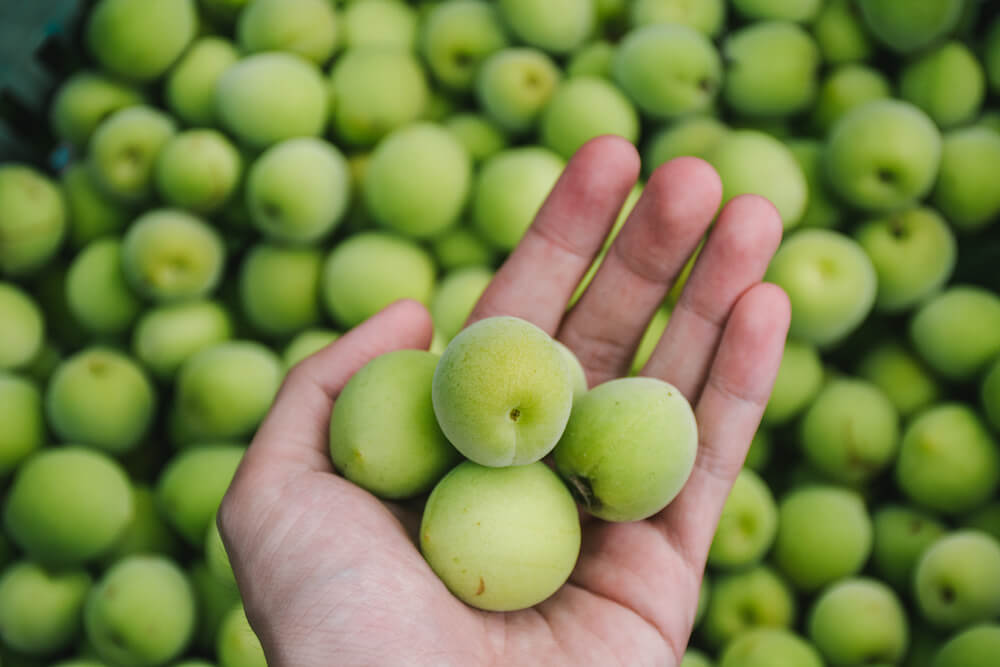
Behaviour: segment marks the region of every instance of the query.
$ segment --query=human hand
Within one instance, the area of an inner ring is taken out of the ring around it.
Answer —
[[[449,592],[424,561],[413,539],[420,513],[410,505],[384,502],[335,474],[328,454],[328,427],[333,402],[351,375],[374,357],[398,348],[428,348],[433,330],[427,310],[415,302],[397,302],[292,370],[247,452],[219,512],[220,527],[250,619],[271,665],[305,667],[324,665],[678,665],[691,632],[703,569],[720,512],[758,425],[780,362],[791,312],[783,291],[760,281],[780,240],[782,225],[774,206],[759,197],[743,196],[730,201],[718,217],[658,345],[641,373],[673,383],[693,405],[700,430],[696,468],[679,496],[660,513],[644,521],[614,524],[584,517],[582,550],[571,579],[551,598],[531,609],[506,613],[485,612],[468,607]],[[570,311],[565,308],[609,231],[640,170],[634,146],[614,136],[590,141],[574,156],[521,243],[502,266],[474,310],[469,322],[495,315],[514,315],[535,323],[572,348],[584,366],[591,386],[624,375],[648,322],[716,215],[722,187],[712,167],[695,158],[681,158],[657,168],[585,294]]]

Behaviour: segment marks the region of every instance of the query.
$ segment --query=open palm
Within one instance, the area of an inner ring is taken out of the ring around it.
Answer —
[[[663,335],[642,373],[672,382],[693,404],[699,426],[699,450],[694,472],[678,497],[662,512],[645,521],[615,524],[584,518],[582,552],[569,582],[548,600],[531,609],[507,613],[481,612],[454,598],[422,559],[414,540],[419,508],[383,502],[335,474],[328,456],[328,425],[334,399],[352,374],[377,355],[399,348],[427,348],[433,331],[426,309],[414,302],[396,303],[293,369],[249,449],[220,510],[220,524],[250,619],[272,666],[367,665],[678,665],[691,631],[703,569],[721,509],[755,432],[776,374],[789,321],[789,306],[780,288],[760,283],[783,228],[776,210],[764,199],[744,195],[729,202],[719,215]],[[599,137],[575,154],[531,227],[477,304],[470,321],[501,314],[528,319],[566,343],[580,358],[591,386],[624,375],[648,322],[715,217],[721,198],[720,180],[708,164],[692,158],[677,159],[656,170],[585,294],[569,311],[570,296],[598,252],[639,172],[639,159],[632,145],[616,137]]]

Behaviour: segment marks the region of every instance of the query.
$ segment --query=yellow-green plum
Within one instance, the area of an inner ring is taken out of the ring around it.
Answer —
[[[45,175],[30,166],[13,163],[0,164],[0,201],[4,202],[0,210],[0,275],[23,276],[36,272],[50,262],[64,240],[67,226],[67,215],[66,204],[57,185]]]
[[[472,88],[476,71],[482,61],[492,53],[508,46],[508,38],[496,5],[480,0],[455,0],[434,5],[428,11],[422,22],[420,32],[420,48],[434,78],[449,89],[467,91]]]
[[[900,505],[886,505],[873,514],[874,535],[873,554],[873,565],[880,579],[892,585],[901,591],[908,592],[912,584],[913,573],[920,558],[928,547],[944,535],[947,529],[943,523],[932,516],[917,509]]]
[[[446,437],[464,456],[484,466],[518,466],[538,461],[553,449],[566,427],[573,401],[572,370],[555,342],[547,333],[527,321],[512,317],[492,317],[480,321],[462,330],[448,345],[441,357],[433,377],[432,396],[434,411]]]
[[[611,134],[623,137],[633,144],[639,139],[639,117],[630,101],[610,82],[602,78],[587,76],[577,76],[565,80],[556,90],[542,114],[540,121],[540,133],[542,144],[568,159],[587,141],[597,136]]]
[[[689,26],[708,36],[716,36],[725,25],[727,3],[723,0],[633,0],[629,10],[629,24],[634,27],[663,23],[677,23]]]
[[[981,398],[985,415],[996,431],[1000,432],[1000,357],[997,362],[993,364],[983,378],[981,390]]]
[[[809,486],[789,492],[779,503],[779,526],[773,552],[776,565],[798,590],[805,592],[815,591],[834,581],[858,573],[867,561],[871,552],[873,539],[873,527],[863,500],[858,494],[843,488],[831,486]]]
[[[612,67],[614,80],[643,113],[653,118],[672,118],[692,113],[705,112],[710,109],[722,85],[723,67],[719,52],[707,37],[693,28],[679,24],[666,23],[649,25],[629,32],[618,45]]]
[[[660,306],[650,320],[637,347],[630,366],[629,375],[638,375],[652,355],[669,322],[670,310],[664,306]]]
[[[204,545],[204,555],[205,563],[211,573],[234,588],[237,586],[235,576],[218,527],[217,520],[213,519],[207,527]]]
[[[335,341],[339,338],[339,333],[329,329],[311,328],[301,332],[291,339],[284,349],[283,354],[283,359],[286,369],[290,369],[297,364]]]
[[[387,136],[374,150],[367,168],[363,188],[364,200],[372,215],[379,224],[402,234],[417,238],[428,238],[440,233],[458,220],[468,197],[472,178],[472,164],[468,153],[451,132],[436,123],[420,122],[400,129]]]
[[[775,628],[759,628],[742,634],[725,647],[718,663],[718,667],[824,667],[823,659],[812,645],[790,630]]]
[[[911,352],[896,342],[885,342],[873,348],[862,357],[857,370],[858,375],[879,387],[892,402],[902,417],[907,418],[935,402],[940,395],[941,390],[936,380]]]
[[[983,69],[973,53],[962,43],[953,41],[945,44],[919,57],[905,66],[900,75],[899,85],[901,97],[922,109],[941,127],[952,127],[972,119],[978,112],[984,99],[986,84]]]
[[[172,527],[187,541],[198,548],[202,547],[208,525],[213,520],[223,497],[242,458],[245,448],[236,445],[197,447],[178,454],[167,463],[157,483],[156,492],[158,507]]]
[[[296,55],[285,52],[265,52],[248,56],[227,68],[217,81],[215,99],[217,117],[222,126],[242,142],[256,149],[262,149],[285,139],[301,136],[319,136],[327,125],[329,93],[323,77],[316,65]]]
[[[958,285],[950,287],[921,306],[910,322],[909,333],[918,354],[935,372],[950,380],[961,381],[972,379],[1000,354],[1000,295],[979,286]]]
[[[847,112],[854,108],[875,100],[891,98],[891,85],[886,76],[874,68],[860,64],[845,64],[831,71],[821,83],[816,100],[810,115],[811,124],[821,135],[826,135]]]
[[[571,381],[574,400],[585,394],[589,388],[585,370],[579,360],[569,347],[556,340],[556,345],[562,353],[570,369]]]
[[[117,455],[130,451],[138,445],[149,429],[155,410],[155,394],[152,384],[136,362],[120,352],[104,347],[92,347],[83,350],[62,362],[56,369],[46,389],[45,402],[49,423],[55,433],[65,441],[89,445]]]
[[[942,628],[955,629],[990,620],[1000,615],[1000,542],[987,534],[976,531],[957,531],[944,536],[926,549],[916,566],[913,589],[919,612],[929,623]]]
[[[238,186],[242,173],[242,159],[236,147],[220,132],[210,129],[195,129],[182,132],[174,136],[166,143],[156,159],[154,170],[154,179],[158,193],[166,204],[204,214],[212,213],[225,205]]]
[[[796,598],[788,583],[768,566],[760,565],[744,571],[724,574],[713,579],[710,599],[700,631],[709,646],[720,647],[727,645],[736,637],[754,628],[763,627],[791,627],[796,617]]]
[[[902,605],[893,590],[877,580],[865,578],[854,578],[841,581],[826,589],[816,600],[810,612],[807,624],[809,638],[832,667],[868,664],[896,665],[907,652],[909,637],[908,621]]]
[[[430,303],[430,310],[436,330],[449,342],[463,327],[473,308],[493,278],[493,271],[485,267],[466,267],[451,272],[444,276],[437,285]]]
[[[105,572],[89,593],[84,614],[86,636],[101,659],[126,667],[164,664],[179,656],[189,644],[195,628],[196,612],[193,590],[184,572],[170,560],[157,556],[139,555],[124,559]]]
[[[330,86],[333,103],[331,118],[335,133],[347,143],[364,146],[371,145],[393,130],[418,119],[428,107],[430,93],[422,65],[410,51],[383,47],[351,48],[337,59],[331,71]]]
[[[651,173],[658,166],[678,157],[691,156],[706,159],[729,130],[723,122],[713,116],[694,115],[667,125],[651,136],[645,144],[643,154],[643,168],[646,173]]]
[[[426,504],[420,528],[420,548],[429,565],[456,597],[475,607],[491,611],[512,611],[530,607],[553,595],[568,578],[574,567],[580,550],[581,532],[578,512],[571,496],[557,476],[541,462],[520,466],[489,468],[465,461],[447,474],[435,487]]]
[[[128,284],[123,269],[121,241],[113,237],[98,239],[88,244],[73,260],[66,275],[65,290],[68,308],[73,317],[89,331],[98,334],[119,334],[126,331],[141,311],[141,303]]]
[[[85,162],[76,162],[67,167],[61,175],[61,188],[66,204],[69,224],[68,235],[69,244],[76,249],[80,249],[91,241],[103,236],[116,234],[122,231],[130,220],[130,210],[103,192],[94,181]]]
[[[285,247],[269,244],[256,244],[244,257],[239,276],[239,289],[242,312],[254,329],[267,337],[283,338],[318,323],[320,318],[319,286],[323,259],[320,249],[305,247]]]
[[[100,122],[90,139],[87,163],[95,183],[111,197],[126,204],[137,204],[148,200],[154,193],[154,174],[156,159],[168,141],[177,131],[176,123],[170,116],[152,107],[144,105],[134,105],[116,111]]]
[[[969,406],[958,403],[945,403],[926,409],[911,421],[905,430],[897,459],[895,472],[897,484],[906,496],[919,505],[944,514],[959,514],[972,510],[992,497],[1000,484],[1000,448],[978,416]]]
[[[764,414],[762,423],[771,426],[779,426],[789,422],[800,414],[812,401],[821,388],[825,375],[819,354],[814,346],[794,340],[788,340],[786,344],[776,380]]]
[[[508,146],[508,140],[504,132],[497,124],[481,114],[464,112],[451,115],[444,119],[442,124],[451,131],[462,145],[474,163],[480,163]]]
[[[670,384],[653,378],[635,377],[610,381],[592,389],[575,402],[568,424],[554,451],[556,468],[578,500],[590,513],[608,521],[633,521],[647,518],[660,511],[679,493],[692,471],[697,450],[697,427],[692,409],[681,393]]]
[[[826,174],[832,189],[850,205],[866,210],[887,211],[901,208],[929,194],[938,173],[941,154],[941,136],[933,121],[917,107],[904,101],[877,99],[855,107],[842,116],[829,132],[825,156]]]
[[[762,21],[745,26],[729,34],[721,48],[726,67],[722,96],[728,106],[744,115],[770,117],[793,115],[806,109],[814,100],[818,83],[818,69],[821,63],[819,50],[811,35],[798,25],[784,21]]]
[[[470,266],[492,266],[496,257],[496,252],[486,240],[468,225],[461,224],[447,230],[430,241],[430,246],[437,264],[444,272]]]
[[[251,0],[239,15],[237,25],[237,37],[242,50],[248,53],[267,51],[286,51],[294,53],[322,65],[330,59],[338,43],[338,21],[333,4],[325,0]]]
[[[477,71],[474,86],[477,100],[483,112],[510,133],[524,133],[535,125],[536,120],[552,96],[561,78],[561,72],[551,58],[541,51],[524,47],[500,49],[485,59]]]
[[[879,41],[893,50],[902,53],[910,53],[918,51],[930,45],[955,28],[961,18],[964,0],[928,0],[917,4],[904,0],[859,0],[858,4],[866,26]]]
[[[135,486],[133,490],[133,517],[113,547],[101,556],[101,563],[107,567],[126,557],[139,554],[161,554],[168,557],[177,557],[179,553],[179,543],[157,506],[156,498],[153,489],[144,484]]]
[[[219,627],[216,643],[216,654],[220,667],[267,667],[265,655],[259,640],[250,625],[245,614],[242,604],[238,604],[230,610],[222,620]],[[363,5],[376,0],[367,0],[354,5]]]
[[[713,667],[713,664],[707,655],[696,649],[690,648],[685,651],[679,667]]]
[[[994,224],[1000,215],[1000,195],[993,186],[990,176],[992,167],[1000,161],[1000,132],[986,127],[974,126],[955,130],[945,135],[943,143],[941,163],[938,179],[931,196],[933,203],[952,224],[960,230],[974,232]]]
[[[221,580],[215,573],[211,571],[203,560],[198,560],[190,567],[187,573],[194,590],[197,608],[196,645],[204,651],[215,652],[219,627],[232,608],[240,602],[239,590],[230,582]]]
[[[473,189],[471,206],[474,226],[480,235],[500,250],[509,251],[515,247],[530,225],[539,209],[560,176],[565,163],[558,155],[547,149],[537,146],[524,146],[501,151],[485,162],[477,174]]]
[[[826,185],[822,159],[824,145],[820,140],[806,139],[789,140],[786,144],[805,176],[808,190],[806,207],[799,222],[800,227],[836,228],[840,225],[842,218],[840,206]]]
[[[767,198],[777,209],[786,230],[799,224],[806,210],[809,189],[805,174],[792,153],[784,143],[765,133],[754,130],[736,130],[726,134],[707,155],[707,159],[717,171],[723,184],[723,201],[727,202],[738,195],[755,194]]]
[[[33,299],[18,286],[12,283],[0,282],[0,369],[7,370],[19,369],[29,365],[42,348],[44,341],[45,324],[42,312]]]
[[[818,470],[839,483],[850,485],[870,480],[893,462],[899,445],[900,436],[899,415],[889,398],[876,386],[864,380],[843,377],[830,380],[822,389],[805,412],[800,423],[800,440],[806,459]]]
[[[202,127],[215,125],[217,118],[215,96],[215,88],[222,74],[240,59],[239,51],[231,41],[222,37],[209,35],[198,39],[191,44],[168,74],[164,83],[164,96],[167,107],[176,116],[189,126]]]
[[[7,568],[0,577],[0,637],[7,646],[30,655],[49,655],[59,652],[73,641],[80,632],[84,602],[92,582],[90,575],[83,569],[50,570],[30,561],[22,561]]]
[[[161,380],[172,379],[184,361],[203,348],[232,338],[234,329],[231,317],[226,309],[217,302],[204,300],[195,300],[175,304],[165,305],[147,310],[136,323],[132,338],[132,353],[152,375]]]
[[[274,353],[258,343],[242,340],[233,340],[205,347],[187,359],[180,368],[176,379],[174,404],[175,418],[179,423],[179,440],[186,441],[240,438],[250,435],[257,427],[269,408],[284,374],[284,368]]]
[[[733,0],[733,7],[738,13],[751,20],[783,20],[806,23],[811,23],[823,6],[825,0]]]
[[[61,139],[77,147],[85,147],[93,131],[104,117],[124,107],[140,104],[144,101],[143,95],[138,89],[100,72],[89,70],[83,70],[72,75],[59,86],[52,101],[49,113],[50,123],[55,134]]]
[[[498,7],[505,24],[519,41],[551,53],[560,54],[568,53],[583,43],[593,32],[595,20],[595,0],[553,0],[543,3],[539,3],[532,0],[498,0]]]
[[[737,478],[724,505],[708,556],[708,565],[723,569],[740,569],[759,562],[771,548],[777,531],[777,506],[769,488],[758,474],[744,467]]]
[[[380,232],[368,232],[355,235],[337,245],[326,259],[321,280],[321,297],[330,315],[345,328],[354,327],[395,301],[409,298],[428,305],[433,292],[435,267],[433,260],[425,250],[410,240]]]
[[[400,0],[366,0],[362,2],[351,2],[344,9],[341,15],[341,38],[346,49],[363,46],[394,47],[412,51],[417,41],[418,23],[417,15],[414,9]]]
[[[788,295],[792,306],[791,336],[823,348],[837,343],[857,328],[871,311],[876,298],[877,280],[875,269],[862,248],[850,238],[831,230],[810,229],[799,231],[782,244],[768,268],[766,279],[781,286]]]
[[[14,471],[28,457],[43,446],[46,441],[46,433],[41,392],[36,384],[28,379],[5,371],[0,371],[0,422],[4,425],[0,433],[0,479]]]
[[[852,0],[829,0],[820,10],[811,29],[824,61],[832,65],[869,60],[873,50],[871,39],[864,26],[855,4]]]
[[[68,446],[44,451],[27,460],[18,470],[5,502],[4,517],[6,531],[14,543],[29,557],[40,562],[61,566],[80,564],[100,556],[114,545],[126,529],[135,511],[131,485],[122,467],[107,456],[88,448]]]
[[[598,40],[587,43],[575,51],[570,57],[565,66],[565,72],[568,77],[585,76],[592,76],[612,80],[612,69],[616,46],[608,41]]]
[[[428,491],[462,458],[445,437],[437,422],[432,401],[432,383],[439,356],[422,350],[398,350],[380,356],[368,363],[349,380],[335,402],[329,429],[329,447],[334,466],[345,478],[382,498],[393,499],[409,498]]]
[[[961,631],[942,645],[930,667],[991,667],[1000,651],[1000,625],[994,623],[980,625]]]
[[[90,51],[105,69],[123,78],[141,82],[157,79],[174,63],[195,35],[197,26],[197,13],[194,0],[101,0],[90,12],[86,27],[85,38]]]
[[[866,222],[854,231],[855,238],[870,258],[877,274],[878,288],[875,308],[885,312],[897,312],[911,309],[937,291],[949,280],[955,267],[957,258],[957,243],[948,223],[934,209],[920,207],[895,212],[884,217]]]

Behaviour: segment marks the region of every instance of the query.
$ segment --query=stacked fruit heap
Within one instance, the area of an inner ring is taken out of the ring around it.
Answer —
[[[151,665],[204,656],[224,666],[263,664],[262,652],[245,618],[213,517],[239,460],[289,367],[397,298],[429,303],[437,335],[433,350],[476,342],[493,320],[455,338],[502,257],[516,245],[571,154],[589,138],[611,132],[641,145],[646,175],[673,156],[699,155],[719,170],[726,198],[756,192],[777,204],[787,235],[767,274],[791,296],[792,332],[766,418],[725,509],[712,550],[688,667],[718,663],[724,667],[884,664],[943,667],[995,665],[1000,651],[1000,447],[1000,285],[998,281],[1000,118],[986,97],[1000,91],[1000,24],[980,0],[301,0],[98,0],[87,15],[82,36],[93,66],[67,78],[51,101],[50,126],[72,159],[55,179],[32,167],[0,164],[0,568],[0,655],[4,664]],[[340,472],[383,495],[421,493],[458,460],[427,410],[410,415],[438,444],[436,457],[381,466],[394,475],[434,472],[381,489],[353,454],[384,394],[424,386],[433,368],[453,382],[433,383],[433,406],[448,441],[476,462],[521,463],[539,455],[505,450],[504,432],[547,432],[560,471],[583,504],[613,520],[645,516],[671,495],[622,511],[570,443],[589,443],[621,426],[605,400],[627,412],[682,405],[659,384],[607,384],[576,400],[565,431],[517,403],[502,405],[500,424],[485,428],[448,357],[426,354],[389,356],[364,369],[336,404],[331,452]],[[457,595],[482,607],[509,608],[544,598],[571,570],[580,529],[565,487],[540,463],[488,470],[463,462],[433,493],[426,514],[422,551]],[[525,514],[566,528],[536,580],[504,589],[503,570],[465,579],[470,534],[453,511],[470,488],[507,475],[554,498]],[[683,276],[635,352],[638,369],[665,328]],[[676,463],[669,488],[683,482],[685,456],[640,462],[640,469]],[[548,340],[529,348],[563,380]],[[566,384],[553,378],[552,396],[568,411]],[[394,426],[407,443],[419,429],[401,418]],[[365,376],[393,376],[367,389]],[[642,187],[626,202],[617,231]]]

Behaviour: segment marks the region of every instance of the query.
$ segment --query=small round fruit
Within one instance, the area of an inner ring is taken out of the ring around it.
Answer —
[[[132,519],[112,548],[103,554],[100,562],[107,568],[126,557],[139,554],[158,554],[175,558],[179,556],[179,542],[158,507],[153,489],[146,485],[136,485],[133,490],[133,503],[134,511]]]
[[[0,370],[0,424],[4,425],[0,433],[0,478],[4,477],[18,468],[23,461],[46,443],[46,436],[42,397],[38,387],[28,379]]]
[[[933,0],[917,4],[904,0],[859,0],[858,5],[866,27],[883,44],[900,53],[912,53],[929,45],[952,30],[961,19],[963,4],[963,0]]]
[[[796,617],[796,598],[789,584],[768,566],[758,565],[747,570],[724,574],[715,578],[712,583],[711,594],[700,630],[703,637],[711,647],[724,647],[736,637],[757,627],[792,627]]]
[[[154,178],[159,194],[167,204],[202,214],[212,213],[225,205],[233,194],[240,181],[242,169],[242,159],[238,151],[224,135],[212,129],[196,129],[179,133],[167,141],[156,160]]]
[[[931,667],[991,667],[1000,651],[1000,626],[994,623],[976,626],[962,631],[951,638],[942,646],[931,664]]]
[[[44,342],[44,322],[42,312],[30,296],[19,287],[11,283],[0,282],[0,370],[10,370],[22,368],[31,363],[41,349]]]
[[[586,44],[572,54],[566,64],[565,69],[566,75],[571,78],[579,76],[591,76],[603,78],[608,80],[612,80],[612,65],[616,49],[616,45],[604,40],[597,40]]]
[[[918,608],[922,616],[935,626],[952,629],[987,621],[1000,615],[1000,543],[989,535],[975,531],[958,531],[941,538],[926,550],[917,565],[914,578],[914,590]]]
[[[239,606],[240,598],[238,588],[229,581],[222,580],[210,570],[204,561],[195,561],[187,572],[194,589],[197,603],[198,615],[195,641],[197,647],[206,653],[215,654],[218,638],[218,631],[223,621],[234,606]],[[244,667],[238,664],[234,667]]]
[[[635,28],[660,23],[678,23],[687,25],[710,37],[715,36],[723,29],[727,13],[725,0],[634,0],[629,11],[629,24]]]
[[[952,127],[973,119],[982,105],[986,87],[985,75],[981,65],[969,48],[959,42],[949,42],[919,57],[905,66],[901,72],[899,84],[901,98],[921,108],[941,127]]]
[[[841,581],[826,589],[813,605],[808,621],[808,636],[830,665],[898,664],[907,651],[909,634],[907,618],[899,599],[892,590],[880,582],[872,579],[857,578]]]
[[[557,346],[562,353],[570,369],[571,382],[574,400],[580,397],[587,392],[589,388],[585,370],[579,360],[569,347],[556,340],[555,342]]]
[[[637,141],[639,134],[639,118],[630,101],[612,84],[605,79],[588,76],[577,76],[566,80],[556,90],[542,114],[540,127],[541,143],[568,160],[585,143],[594,137],[611,134],[623,137],[633,144]]]
[[[254,329],[267,337],[282,338],[318,323],[320,316],[319,292],[322,263],[323,259],[320,250],[315,248],[290,248],[266,244],[258,244],[250,249],[243,261],[239,276],[239,291],[243,312]]]
[[[774,667],[778,664],[799,667],[823,667],[823,661],[813,646],[790,630],[774,628],[760,628],[742,634],[727,645],[720,658],[719,667]]]
[[[85,148],[94,130],[103,118],[124,107],[140,104],[145,100],[142,93],[135,88],[105,74],[94,71],[86,70],[71,75],[56,91],[49,112],[52,129],[59,138],[79,148]]]
[[[434,5],[428,12],[421,26],[421,48],[430,69],[436,79],[448,88],[465,91],[471,89],[476,71],[483,60],[492,53],[508,46],[508,40],[498,9],[494,4],[478,0],[455,0]]]
[[[994,292],[978,286],[953,286],[924,304],[910,321],[909,332],[918,354],[937,374],[954,381],[963,381],[972,379],[1000,354],[1000,297]]]
[[[139,204],[149,199],[153,194],[155,164],[160,152],[177,131],[176,123],[170,116],[150,106],[137,105],[121,109],[110,115],[98,125],[90,140],[87,161],[93,181],[110,196],[125,204]]]
[[[4,202],[0,208],[0,275],[19,276],[33,273],[48,263],[58,250],[65,236],[67,224],[67,214],[65,202],[59,189],[49,178],[29,166],[11,163],[0,165],[0,201]]]
[[[888,505],[875,512],[873,519],[874,534],[873,561],[875,570],[883,580],[902,591],[908,591],[911,586],[913,573],[917,563],[926,549],[946,533],[946,528],[943,523],[929,515],[912,508],[898,505]]]
[[[561,54],[568,53],[583,43],[591,34],[594,28],[595,13],[593,0],[552,0],[542,3],[531,0],[498,0],[498,8],[505,23],[510,30],[520,41],[552,53]]]
[[[341,37],[347,49],[366,46],[394,48],[412,51],[417,39],[418,19],[415,9],[401,0],[366,0],[362,2],[351,2],[345,7],[340,15],[342,21]]]
[[[90,575],[82,569],[58,570],[50,571],[30,561],[23,561],[7,568],[0,579],[0,636],[6,646],[30,655],[50,655],[58,652],[72,642],[79,632],[84,603],[92,582]]]
[[[157,307],[146,311],[136,324],[132,340],[132,353],[156,378],[167,380],[172,379],[184,361],[203,348],[231,339],[233,332],[233,325],[229,313],[221,305],[212,301],[197,300]]]
[[[993,187],[992,166],[1000,163],[1000,133],[990,128],[973,126],[952,131],[945,135],[938,181],[932,194],[932,202],[952,224],[960,230],[972,232],[994,225],[1000,215],[1000,193]]]
[[[824,377],[824,371],[819,354],[814,346],[793,340],[787,340],[776,380],[761,423],[771,426],[778,426],[789,422],[801,413],[812,401],[821,388]]]
[[[834,228],[839,227],[843,216],[840,203],[836,200],[826,184],[823,162],[824,143],[818,140],[809,139],[789,140],[786,145],[798,164],[806,180],[808,190],[806,208],[798,224],[803,227]]]
[[[775,500],[765,482],[752,470],[744,468],[736,479],[724,506],[713,540],[708,558],[709,565],[717,568],[732,569],[741,568],[759,562],[771,548],[777,531],[778,518]]]
[[[239,60],[240,55],[235,45],[227,39],[215,36],[205,36],[194,41],[167,75],[164,88],[165,103],[173,114],[190,126],[203,127],[214,125],[216,120],[215,88],[222,74]]]
[[[888,342],[872,349],[862,359],[858,368],[858,375],[878,386],[894,404],[898,412],[905,418],[909,417],[935,402],[941,394],[941,390],[937,382],[928,370],[919,362],[911,352],[894,342]]]
[[[734,9],[745,17],[754,20],[772,19],[806,23],[814,20],[823,5],[823,0],[733,0]]]
[[[643,168],[646,173],[651,173],[657,167],[677,157],[692,156],[707,160],[711,153],[728,131],[728,127],[719,120],[712,116],[695,115],[675,122],[666,126],[655,134],[646,142],[643,154]]]
[[[456,467],[437,484],[427,501],[420,528],[420,548],[429,565],[451,591],[469,605],[491,611],[511,611],[531,607],[555,593],[567,579],[575,565],[581,544],[581,531],[576,505],[558,477],[542,463],[502,468],[488,468],[466,461]]]
[[[430,241],[430,246],[437,264],[441,270],[448,271],[471,266],[491,266],[495,263],[496,251],[476,231],[466,225],[458,225],[447,230],[443,233]]]
[[[537,118],[548,102],[557,86],[561,76],[558,66],[543,52],[528,48],[504,48],[495,52],[482,63],[476,75],[475,86],[477,100],[485,113],[507,131],[523,133],[532,128]]]
[[[132,489],[124,470],[113,460],[94,450],[81,447],[64,447],[43,451],[20,466],[5,502],[4,518],[7,534],[29,557],[40,562],[67,566],[80,564],[99,556],[112,547],[123,533],[133,515],[133,498]]]
[[[243,456],[245,448],[237,445],[196,447],[177,455],[168,462],[162,472],[156,486],[157,503],[161,512],[173,528],[193,546],[202,547],[209,523],[213,521],[222,499]]]
[[[286,51],[294,53],[321,65],[330,59],[338,43],[338,24],[334,6],[325,0],[251,0],[239,16],[237,26],[237,36],[241,47],[248,53],[267,51]]]
[[[313,328],[301,332],[288,343],[283,352],[283,360],[288,370],[311,355],[328,346],[339,338],[339,334],[333,330]]]
[[[89,243],[73,260],[66,275],[65,290],[68,308],[73,317],[91,332],[99,334],[120,334],[127,330],[141,310],[141,303],[127,283],[122,266],[122,243],[115,238],[102,238]]]
[[[891,98],[891,83],[886,76],[874,68],[859,64],[846,64],[832,71],[821,84],[818,95],[811,113],[812,124],[825,136],[847,112],[870,101]]]
[[[435,329],[449,342],[464,326],[474,307],[493,278],[493,271],[484,267],[466,267],[452,272],[443,277],[437,286],[430,304],[430,309]]]
[[[90,51],[105,69],[126,79],[143,82],[151,81],[161,76],[178,58],[195,35],[198,19],[194,0],[101,0],[90,12],[86,27],[86,41]]]
[[[443,125],[452,132],[465,149],[474,163],[479,163],[508,147],[508,140],[502,129],[495,123],[483,115],[472,113],[459,113],[450,116],[443,121]]]
[[[238,603],[222,620],[219,627],[215,650],[218,658],[220,667],[267,667],[266,659],[260,642],[249,623],[242,605]],[[356,5],[368,4],[363,2]]]

